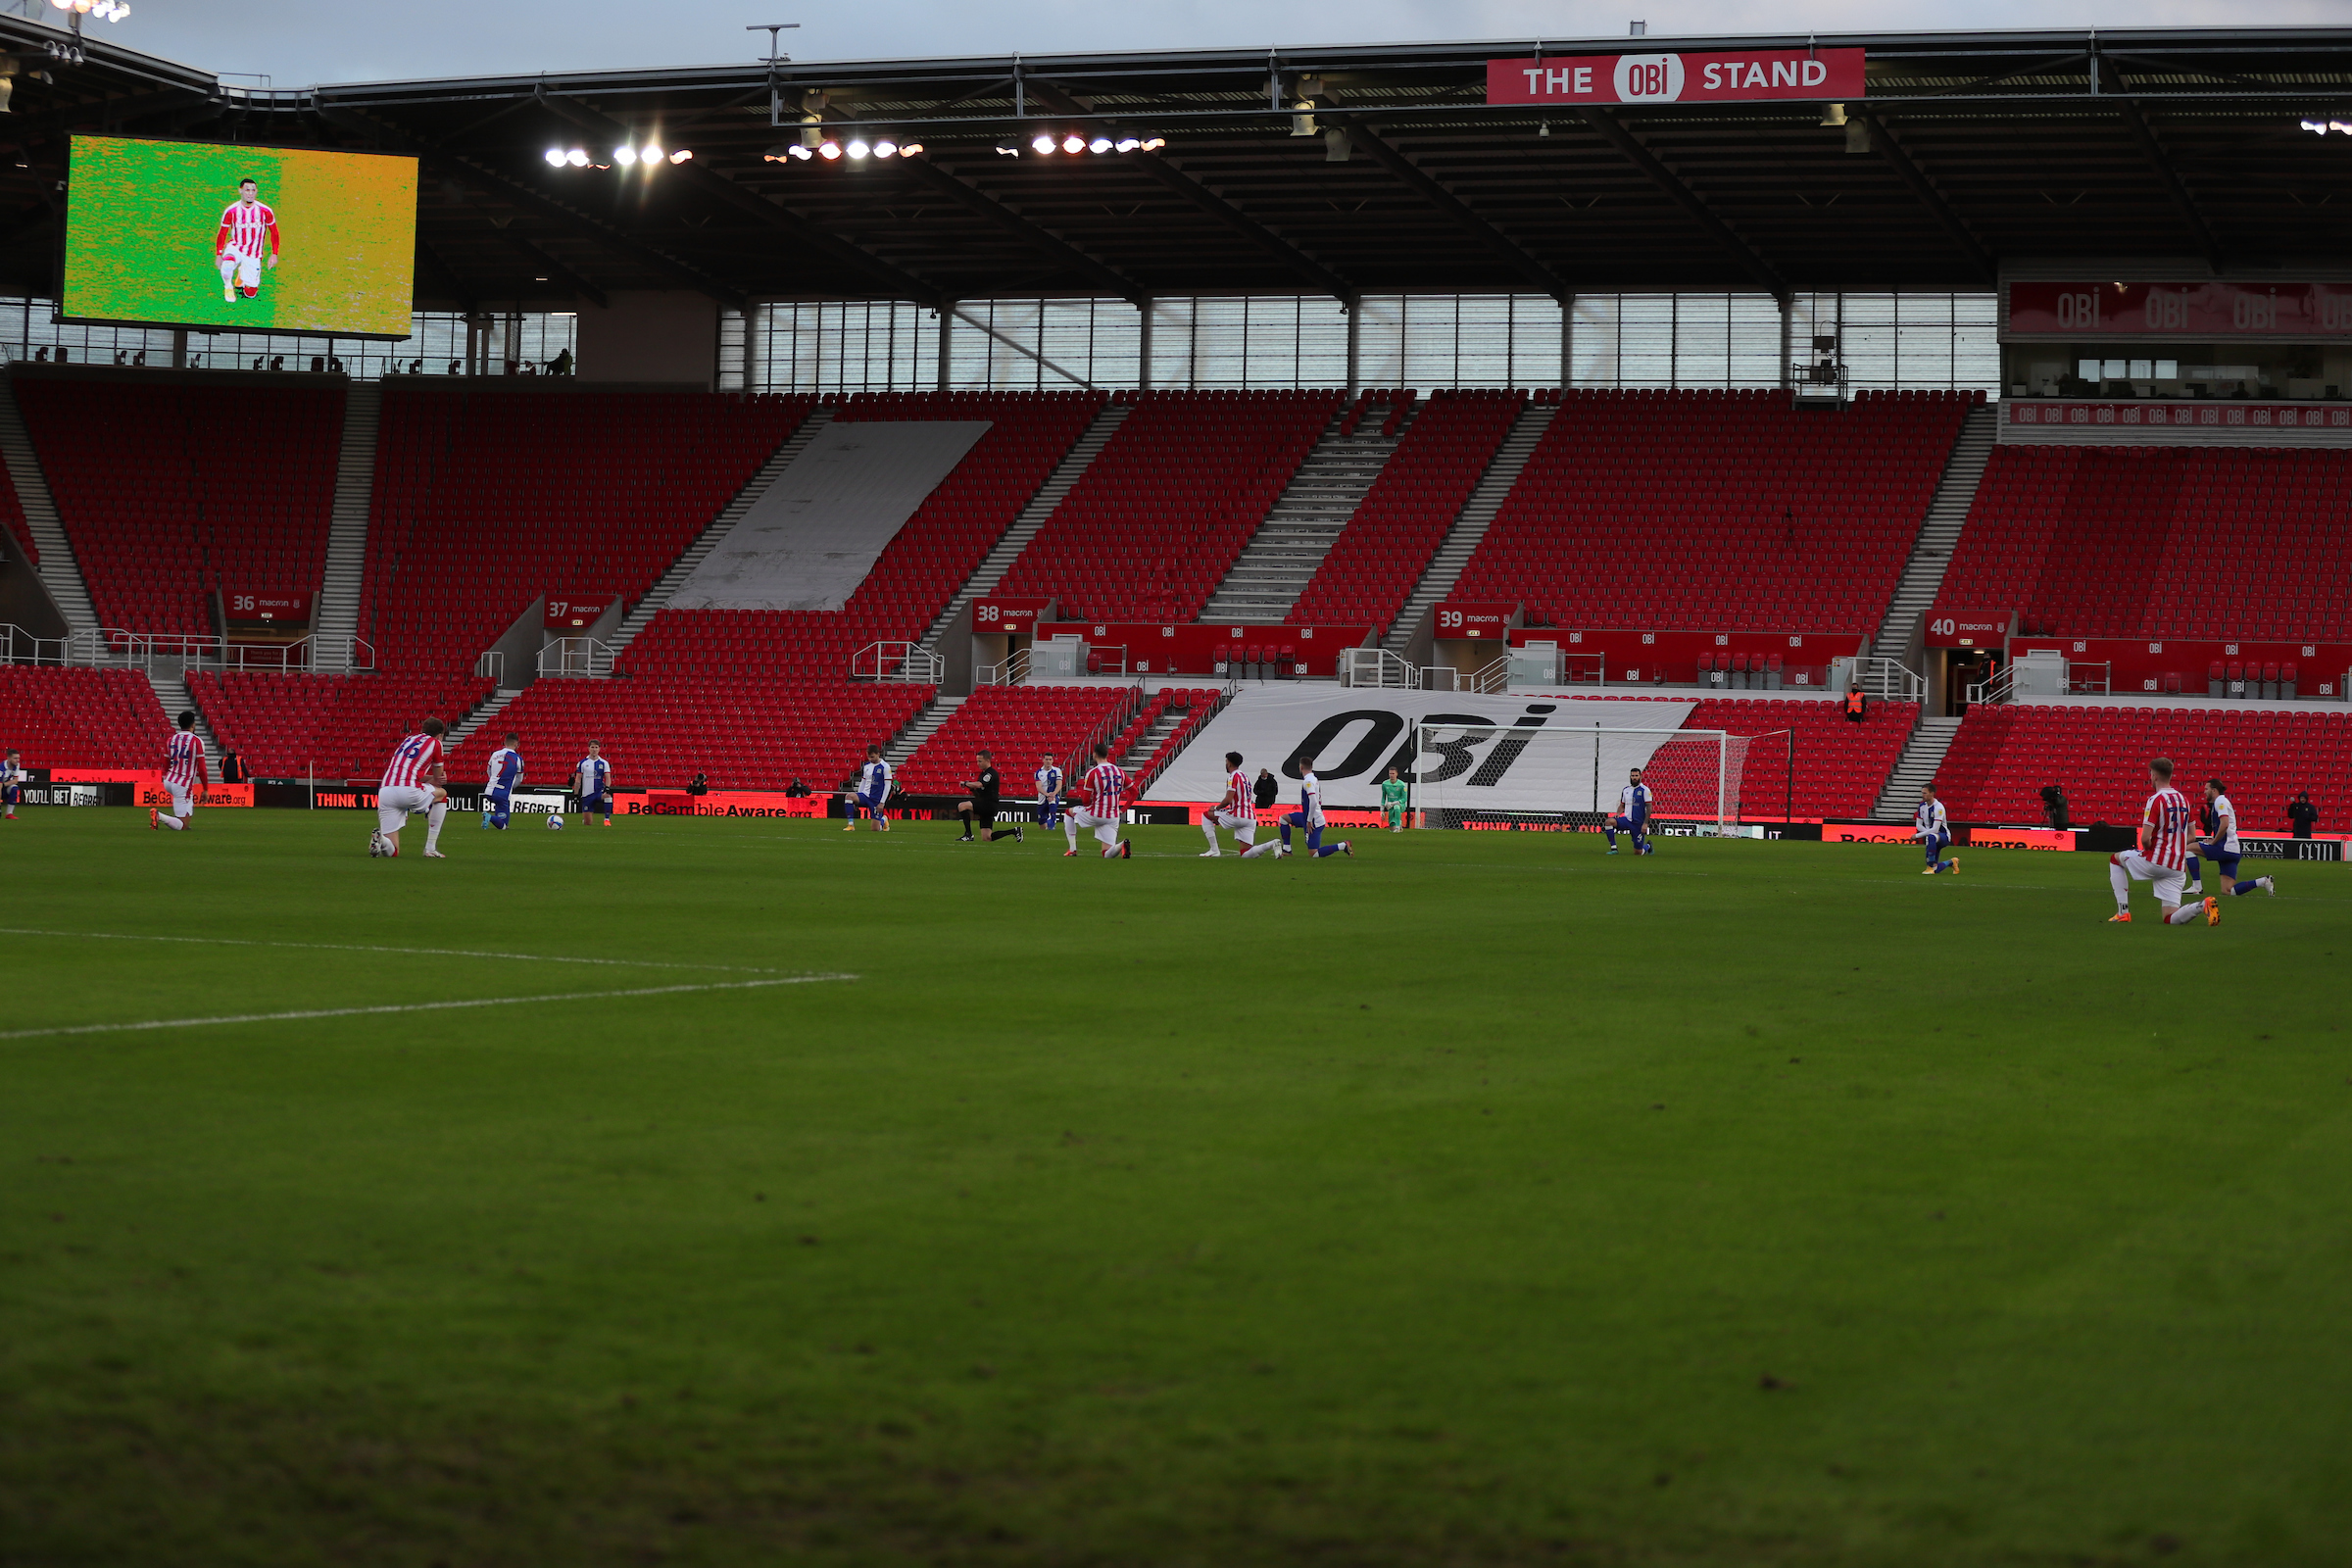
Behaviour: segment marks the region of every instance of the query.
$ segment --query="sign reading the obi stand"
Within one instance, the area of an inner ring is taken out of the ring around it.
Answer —
[[[1861,47],[1693,53],[1667,53],[1489,60],[1487,101],[1495,105],[1559,105],[1622,103],[1859,99],[1865,97],[1865,51]]]

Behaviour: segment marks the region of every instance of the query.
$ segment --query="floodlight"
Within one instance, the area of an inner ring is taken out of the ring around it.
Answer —
[[[787,149],[790,156],[794,159],[800,161],[809,161],[813,155],[807,146],[795,144]]]
[[[829,161],[837,160],[841,157],[842,149],[838,143],[829,139],[822,142],[817,150],[819,156]]]
[[[86,14],[91,10],[93,0],[73,0],[72,9],[80,14]]]
[[[1041,155],[1049,155],[1056,151],[1056,144],[1050,134],[1041,133],[1031,141],[1032,149]]]
[[[1099,155],[1110,152],[1115,144],[1107,137],[1098,137],[1089,143],[1089,151]]]
[[[1074,132],[1064,138],[1060,145],[1064,152],[1071,155],[1076,155],[1085,149],[1086,141]]]
[[[680,149],[669,154],[668,161],[671,165],[678,165],[691,160],[694,155],[690,149]]]
[[[634,165],[638,159],[637,151],[632,147],[624,145],[614,149],[612,155],[613,162],[625,167]]]
[[[649,143],[640,150],[638,155],[641,162],[647,164],[658,164],[664,161],[665,155],[662,148],[656,143]]]
[[[2352,137],[2352,122],[2337,121],[2329,121],[2328,128]]]
[[[53,8],[61,10],[67,10],[71,8],[71,0],[50,0]]]
[[[886,138],[876,142],[872,149],[875,156],[883,158],[895,157],[899,151],[897,144]]]
[[[1141,145],[1139,138],[1126,137],[1119,140],[1115,145],[1115,150],[1121,153],[1136,151]]]
[[[1143,141],[1142,150],[1154,151],[1164,148],[1166,142],[1164,138],[1153,137]]]
[[[2325,135],[2329,127],[2326,122],[2303,119],[2300,122],[2300,129],[2317,134]]]
[[[902,158],[909,158],[921,155],[925,149],[921,143],[909,143],[902,146],[899,151]]]
[[[544,155],[549,166],[560,168],[564,166],[566,162],[566,155],[563,149],[550,147]]]
[[[861,139],[854,139],[847,144],[846,151],[853,160],[861,160],[867,157],[871,149],[867,143]]]
[[[579,168],[587,167],[589,162],[588,156],[583,149],[574,147],[565,154],[565,161],[570,167]]]

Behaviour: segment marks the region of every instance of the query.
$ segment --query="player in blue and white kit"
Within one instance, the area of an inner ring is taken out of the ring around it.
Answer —
[[[878,747],[868,746],[859,772],[855,809],[863,809],[873,822],[876,831],[885,832],[889,830],[885,809],[891,790],[891,771]],[[849,826],[854,830],[855,820]]]
[[[485,807],[482,816],[482,828],[505,830],[510,824],[512,791],[518,783],[523,771],[522,760],[516,748],[518,736],[511,731],[504,738],[504,745],[491,755],[487,764]]]
[[[1915,839],[1923,846],[1927,862],[1923,875],[1933,875],[1946,871],[1957,874],[1959,867],[1956,858],[1945,858],[1942,854],[1952,842],[1946,808],[1936,799],[1933,782],[1921,787],[1921,803],[1915,811]]]
[[[2241,849],[2234,808],[2222,780],[2210,777],[2206,782],[2200,818],[2206,836],[2194,843],[2194,852],[2185,858],[2186,895],[2200,895],[2202,890],[2198,858],[2200,855],[2215,861],[2230,884],[2228,890],[2231,896],[2242,897],[2258,890],[2276,897],[2275,881],[2269,875],[2247,880],[2236,880]]]
[[[1314,758],[1300,758],[1299,762],[1301,781],[1301,809],[1287,814],[1281,819],[1280,834],[1281,855],[1286,858],[1292,855],[1292,828],[1296,826],[1305,830],[1307,837],[1306,848],[1313,858],[1327,858],[1336,854],[1352,856],[1351,843],[1345,841],[1327,846],[1322,844],[1321,837],[1325,819],[1320,800],[1319,781],[1313,770]],[[1244,858],[1252,858],[1247,851]]]
[[[1044,829],[1050,830],[1059,825],[1063,809],[1063,772],[1057,765],[1054,754],[1044,754],[1034,778],[1039,798],[1033,820]]]
[[[8,820],[16,819],[18,806],[22,803],[23,791],[26,775],[21,760],[21,752],[11,747],[0,763],[0,806],[5,808],[0,813]]]
[[[1620,830],[1629,834],[1637,856],[1654,853],[1647,836],[1647,825],[1651,815],[1652,794],[1643,781],[1642,769],[1636,767],[1629,770],[1629,784],[1620,792],[1620,811],[1603,826],[1609,844],[1608,855],[1617,855],[1616,836]]]
[[[582,812],[590,818],[600,814],[604,817],[604,825],[612,826],[612,771],[609,761],[601,756],[601,743],[593,740],[588,743],[588,753],[575,768],[575,788]]]

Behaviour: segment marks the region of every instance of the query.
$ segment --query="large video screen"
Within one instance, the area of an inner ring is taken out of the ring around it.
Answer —
[[[65,320],[396,338],[411,336],[417,166],[414,157],[78,135],[72,137],[60,314]]]

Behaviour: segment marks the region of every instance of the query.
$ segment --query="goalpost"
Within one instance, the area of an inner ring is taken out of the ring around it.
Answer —
[[[1693,822],[1703,831],[1721,835],[1740,822],[1741,782],[1752,739],[1721,730],[1628,728],[1590,725],[1527,728],[1426,721],[1415,726],[1419,776],[1408,780],[1408,804],[1424,827],[1513,823],[1569,828],[1593,827],[1615,813],[1631,767],[1643,768],[1654,819]]]

